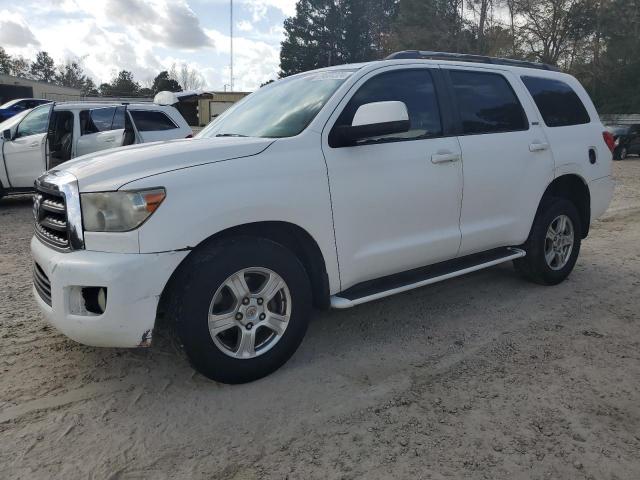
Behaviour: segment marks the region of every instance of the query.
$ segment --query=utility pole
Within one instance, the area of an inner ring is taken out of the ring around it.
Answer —
[[[230,85],[230,91],[233,91],[234,78],[233,73],[233,0],[230,0],[230,82],[229,87]]]

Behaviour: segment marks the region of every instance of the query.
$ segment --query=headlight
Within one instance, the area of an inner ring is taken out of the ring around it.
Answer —
[[[81,201],[84,230],[92,232],[122,232],[132,230],[141,225],[159,206],[166,197],[164,187],[146,190],[136,191],[125,191],[94,193],[81,193]]]

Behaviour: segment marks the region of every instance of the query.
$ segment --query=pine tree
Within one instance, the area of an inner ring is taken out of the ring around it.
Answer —
[[[55,63],[46,51],[41,51],[37,53],[35,61],[31,65],[29,72],[32,78],[40,81],[49,82],[53,82],[56,74]]]

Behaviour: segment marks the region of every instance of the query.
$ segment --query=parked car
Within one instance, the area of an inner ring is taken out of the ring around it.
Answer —
[[[164,318],[174,328],[193,367],[211,379],[232,383],[251,381],[271,373],[291,357],[306,332],[311,307],[344,309],[511,260],[526,278],[543,285],[555,285],[570,275],[591,222],[605,211],[612,197],[611,158],[613,138],[604,128],[586,91],[575,78],[541,64],[423,52],[403,52],[383,61],[333,67],[295,75],[265,86],[228,109],[192,141],[180,141],[98,153],[69,162],[37,179],[35,236],[31,243],[34,266],[34,295],[46,318],[68,337],[89,345],[126,347],[149,346],[157,318]]]
[[[0,105],[0,123],[23,111],[31,109],[43,104],[50,103],[52,100],[27,98],[29,99],[15,99]]]
[[[623,160],[630,154],[640,154],[640,124],[634,125],[619,125],[607,126],[607,130],[612,133],[615,143],[615,149],[612,157],[616,160]]]
[[[128,145],[191,137],[193,132],[176,108],[148,103],[132,104],[86,103],[59,103],[43,105],[18,115],[0,124],[2,135],[0,142],[0,197],[4,194],[33,191],[35,179],[45,171],[73,158],[102,150]]]

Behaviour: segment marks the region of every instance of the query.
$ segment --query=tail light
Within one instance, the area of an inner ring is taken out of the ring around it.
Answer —
[[[185,137],[186,138],[193,138],[193,134],[190,134]]]
[[[603,131],[602,135],[607,146],[610,150],[613,154],[613,152],[615,148],[615,144],[616,142],[614,136],[611,132],[607,131]]]

